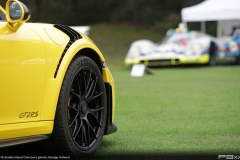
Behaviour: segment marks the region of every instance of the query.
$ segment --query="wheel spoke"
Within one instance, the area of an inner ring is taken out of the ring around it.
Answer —
[[[78,119],[76,119],[75,123],[76,121],[72,134],[72,136],[75,140],[75,136],[74,136],[76,131],[78,130],[78,122],[79,124]]]
[[[89,102],[98,97],[102,95],[102,92],[100,92],[100,93],[96,95],[91,97],[91,98],[88,99]]]
[[[71,89],[71,93],[77,97],[78,98],[80,98],[80,95],[76,94],[74,91],[74,89]]]
[[[83,143],[84,145],[84,141],[86,146],[87,146],[87,137],[85,128],[84,126],[82,130],[83,134],[82,136],[84,139]]]
[[[99,111],[105,108],[103,107],[95,109],[89,109],[91,113],[94,113]]]
[[[90,70],[88,83],[87,84],[86,88],[87,90],[90,83],[91,79],[92,70]]]
[[[78,117],[79,113],[77,113],[77,114],[70,125],[69,124],[69,128],[70,126],[71,128],[74,123],[76,119],[77,120],[76,118]]]
[[[87,100],[91,98],[93,96],[96,86],[98,78],[97,76],[96,79],[96,80],[92,82],[92,83],[85,97]],[[91,94],[91,95],[90,96],[90,94]],[[88,98],[87,99],[87,97],[88,97]]]
[[[78,111],[79,110],[71,106],[68,106],[69,108],[75,110],[77,113]]]
[[[82,142],[82,146],[84,146],[84,130],[83,132],[84,128],[83,126],[81,132],[82,133],[81,138]]]
[[[77,139],[76,138],[79,132],[82,127],[82,123],[81,123],[75,135],[74,137],[73,135],[73,139]]]
[[[76,76],[77,80],[78,88],[79,92],[79,96],[81,99],[81,90],[80,81],[78,80],[81,80],[77,77],[81,75],[79,74]]]
[[[94,84],[94,81],[92,81],[91,85],[88,90],[85,96],[86,100],[87,98],[87,96],[88,98],[91,91]]]
[[[94,114],[90,113],[94,118],[95,122],[97,122],[97,125],[101,128],[102,128],[100,123],[97,118]]]
[[[85,87],[87,86],[86,83],[86,78],[85,80],[86,73],[83,68],[83,72],[82,70],[83,74],[84,83],[83,81],[85,90],[85,93],[87,88]]]
[[[93,127],[92,129],[92,125],[88,122],[90,121],[87,121],[88,125],[88,129],[90,134],[90,130],[93,134],[95,136],[93,138],[97,139],[97,137],[95,133]]]
[[[90,128],[89,123],[87,119],[86,123],[87,121],[87,143],[88,147],[90,143],[90,131],[89,126]]]

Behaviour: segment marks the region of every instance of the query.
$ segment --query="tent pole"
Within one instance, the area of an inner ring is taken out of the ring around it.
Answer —
[[[221,30],[222,24],[220,20],[218,20],[217,23],[217,37],[219,38],[221,36],[221,32],[222,28]]]
[[[188,30],[187,24],[186,20],[185,22],[183,22],[185,28]]]
[[[201,21],[201,32],[206,33],[206,28],[205,21]]]

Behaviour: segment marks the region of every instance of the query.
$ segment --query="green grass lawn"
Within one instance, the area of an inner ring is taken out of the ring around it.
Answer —
[[[104,137],[103,143],[97,154],[132,153],[157,153],[161,154],[172,153],[186,153],[221,154],[240,153],[240,115],[240,66],[218,66],[216,67],[195,67],[173,68],[159,68],[153,70],[154,75],[144,75],[142,78],[130,77],[130,70],[126,69],[113,69],[112,73],[115,79],[116,87],[116,113],[115,122],[118,127],[118,131],[114,134]]]
[[[109,26],[106,24],[93,25],[90,36],[96,43],[104,55],[115,80],[116,88],[116,108],[115,123],[118,127],[118,131],[112,135],[104,136],[102,144],[96,155],[126,154],[133,153],[139,154],[142,153],[175,154],[187,154],[191,153],[202,154],[216,154],[216,160],[218,154],[240,154],[240,66],[229,65],[210,67],[203,66],[175,67],[162,67],[153,69],[154,75],[144,75],[142,78],[130,77],[130,69],[123,66],[126,53],[132,41],[139,39],[146,38],[155,41],[159,41],[162,36],[155,32],[142,29],[120,26]]]

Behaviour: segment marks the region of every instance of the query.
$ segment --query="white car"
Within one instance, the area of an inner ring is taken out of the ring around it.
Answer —
[[[131,66],[135,64],[144,64],[147,66],[175,65],[184,64],[203,64],[214,65],[219,60],[232,58],[239,64],[240,34],[240,28],[237,28],[235,32],[231,38],[227,40],[222,41],[215,38],[209,35],[196,31],[189,31],[169,30],[166,35],[165,39],[160,43],[155,43],[149,40],[137,40],[132,43],[125,59],[125,63],[127,66]]]

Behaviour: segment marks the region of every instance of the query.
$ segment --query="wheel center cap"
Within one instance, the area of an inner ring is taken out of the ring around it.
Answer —
[[[80,113],[82,114],[86,114],[87,112],[87,105],[84,101],[80,103]]]

